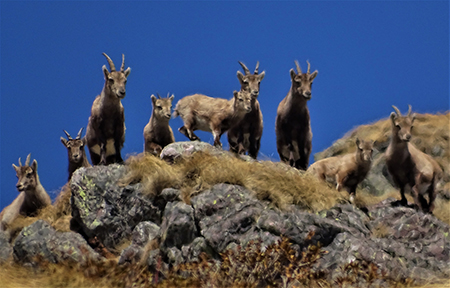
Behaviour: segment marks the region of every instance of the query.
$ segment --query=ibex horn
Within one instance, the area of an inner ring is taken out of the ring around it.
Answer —
[[[249,75],[250,73],[249,69],[247,68],[245,64],[244,64],[240,61],[237,62],[241,65],[241,66],[243,69],[245,73],[245,75]]]
[[[157,95],[158,99],[161,99],[160,94],[158,92]]]
[[[81,135],[83,130],[83,126],[79,131],[76,137],[77,140],[81,139]]]
[[[115,66],[113,62],[110,58],[106,53],[102,53],[106,58],[109,64],[111,72],[116,71]]]
[[[26,159],[25,166],[29,166],[31,154],[32,153],[28,154],[27,158]]]
[[[257,61],[256,67],[254,73],[256,76],[258,73],[259,65],[259,61]]]
[[[70,134],[65,130],[63,130],[66,135],[68,138],[68,140],[72,140],[72,138]]]
[[[169,91],[166,98],[169,98],[170,97],[170,93]]]
[[[307,73],[308,75],[310,72],[310,64],[308,60],[307,61],[308,66]]]
[[[20,167],[22,167],[21,158],[20,156],[18,160],[19,166]]]
[[[409,109],[408,110],[407,116],[410,116],[412,107],[410,106],[412,105],[408,105]]]
[[[398,116],[401,116],[401,114],[399,110],[396,106],[392,105],[393,108]]]
[[[298,61],[296,59],[295,62],[297,68],[298,74],[302,74],[302,70],[301,69]]]
[[[122,61],[121,70],[119,71],[123,72],[124,70],[125,62],[124,64],[125,57],[124,59],[124,54],[122,54]]]

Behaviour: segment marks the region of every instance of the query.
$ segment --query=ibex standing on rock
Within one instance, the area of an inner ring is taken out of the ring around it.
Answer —
[[[18,180],[16,187],[20,194],[18,196],[10,205],[4,208],[0,215],[0,231],[5,231],[12,222],[16,219],[19,214],[26,216],[34,216],[38,210],[43,208],[51,204],[51,199],[41,184],[39,180],[37,169],[37,162],[35,159],[30,167],[30,164],[29,166],[31,153],[29,154],[26,159],[25,165],[23,167],[19,157],[19,166],[12,165],[16,173]]]
[[[257,99],[259,93],[260,83],[265,75],[264,71],[260,74],[258,73],[259,65],[258,61],[253,75],[243,63],[239,61],[239,63],[242,67],[245,74],[243,74],[239,71],[237,72],[237,76],[241,85],[241,91],[245,91],[250,92],[252,97],[251,104],[252,111],[246,114],[242,120],[228,130],[227,134],[230,150],[235,153],[242,154],[248,153],[248,155],[256,159],[260,148],[260,143],[263,130],[263,116],[261,112],[260,105]]]
[[[130,72],[130,68],[124,70],[124,55],[122,55],[122,65],[120,71],[116,71],[113,61],[103,52],[109,64],[111,72],[109,72],[105,65],[102,68],[105,78],[105,83],[101,94],[96,97],[92,106],[86,133],[86,138],[91,158],[92,164],[95,165],[99,164],[104,165],[112,163],[119,163],[123,162],[121,155],[121,151],[125,138],[124,108],[120,100],[125,97],[126,91],[125,86]]]
[[[312,164],[307,171],[322,180],[336,183],[336,188],[339,192],[343,188],[347,190],[350,195],[350,202],[353,203],[357,186],[362,180],[364,180],[371,168],[373,149],[374,142],[361,140],[357,138],[355,142],[356,144],[356,151],[353,153],[322,159]]]
[[[406,116],[402,116],[397,107],[393,106],[395,112],[391,113],[390,117],[392,124],[392,136],[386,152],[386,164],[395,184],[400,188],[401,197],[400,204],[406,207],[407,201],[405,194],[405,188],[409,185],[416,207],[426,212],[432,213],[436,196],[435,188],[443,173],[441,168],[437,162],[430,156],[419,150],[410,143],[412,137],[411,132],[415,118],[415,114],[411,114],[411,105]],[[424,192],[428,194],[429,200],[428,204],[423,196]]]
[[[144,151],[152,154],[156,156],[159,156],[163,148],[169,144],[175,142],[173,131],[169,125],[169,121],[171,117],[172,103],[175,95],[165,98],[161,98],[158,93],[158,99],[153,95],[151,95],[153,109],[152,114],[149,121],[145,127],[143,132],[145,144],[144,145]]]
[[[67,148],[68,153],[68,157],[69,163],[68,170],[69,174],[68,179],[69,182],[71,178],[74,171],[81,167],[89,167],[91,166],[88,161],[85,151],[84,147],[86,142],[85,138],[81,138],[83,128],[81,128],[78,133],[75,139],[72,138],[68,132],[64,130],[64,132],[68,139],[62,137],[60,138],[63,145]]]
[[[281,161],[290,165],[298,169],[306,170],[309,162],[309,158],[312,147],[312,134],[310,124],[310,117],[307,105],[307,101],[311,99],[311,89],[314,78],[317,76],[318,72],[317,70],[310,74],[310,64],[308,61],[308,69],[306,73],[302,73],[299,63],[295,61],[297,68],[298,74],[291,68],[290,73],[292,83],[291,87],[287,95],[280,103],[278,107],[275,126],[277,143],[277,148]]]
[[[201,141],[193,132],[197,130],[212,132],[214,139],[214,145],[217,147],[222,147],[220,140],[221,135],[226,132],[229,128],[242,120],[246,113],[251,112],[251,97],[249,92],[243,91],[234,91],[234,95],[232,99],[228,100],[220,98],[214,98],[200,94],[189,95],[179,100],[173,113],[174,117],[180,115],[184,123],[178,130],[192,141],[197,140]]]

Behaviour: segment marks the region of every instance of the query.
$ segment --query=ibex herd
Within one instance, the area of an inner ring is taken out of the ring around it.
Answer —
[[[295,61],[297,72],[290,70],[291,86],[287,95],[279,104],[275,123],[277,150],[281,161],[293,167],[304,170],[322,180],[335,183],[337,190],[346,189],[353,204],[356,187],[368,174],[372,162],[373,142],[356,139],[356,152],[341,156],[328,158],[316,162],[307,169],[312,146],[312,135],[307,101],[311,99],[311,90],[313,81],[318,74],[317,70],[311,73],[309,61],[306,73],[302,72],[299,62]],[[263,128],[263,117],[258,100],[260,85],[266,72],[258,73],[259,61],[253,73],[240,61],[244,74],[237,70],[237,77],[241,86],[240,91],[234,91],[231,100],[215,98],[200,94],[186,96],[178,101],[173,113],[174,117],[180,116],[184,124],[178,130],[191,140],[200,140],[193,132],[197,130],[212,132],[215,146],[222,147],[220,137],[227,131],[230,151],[236,154],[247,154],[255,160],[258,156]],[[93,102],[85,136],[81,137],[82,127],[74,140],[64,129],[67,139],[61,137],[61,141],[68,151],[69,173],[68,178],[69,182],[74,171],[81,167],[90,167],[84,148],[87,144],[93,165],[105,165],[123,162],[121,152],[125,139],[125,127],[124,108],[121,101],[125,96],[127,79],[130,73],[130,68],[125,69],[123,54],[121,69],[117,71],[113,62],[107,54],[103,53],[109,64],[110,72],[104,64],[102,68],[105,80],[103,89]],[[442,176],[442,170],[433,158],[414,147],[410,142],[415,115],[411,113],[411,105],[406,116],[402,116],[399,110],[393,105],[395,111],[390,116],[392,123],[392,138],[386,153],[386,165],[396,185],[400,188],[401,198],[398,204],[407,205],[404,188],[409,187],[412,193],[416,207],[426,212],[432,213],[436,196],[435,186]],[[50,197],[39,182],[36,159],[30,167],[30,154],[24,165],[13,166],[19,180],[16,186],[20,194],[15,200],[0,213],[0,230],[5,230],[19,214],[30,216],[51,203]],[[170,123],[174,94],[165,98],[151,96],[153,107],[151,117],[143,132],[144,140],[144,152],[159,156],[163,148],[169,144],[175,142]],[[423,197],[423,192],[428,194],[429,202]]]

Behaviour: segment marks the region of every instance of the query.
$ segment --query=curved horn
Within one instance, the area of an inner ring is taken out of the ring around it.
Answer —
[[[81,135],[84,127],[82,127],[79,131],[76,137],[77,140],[81,139]]]
[[[401,116],[401,114],[399,110],[396,106],[392,105],[393,108],[398,116]]]
[[[25,166],[29,166],[31,154],[32,153],[28,154],[27,158],[26,159]]]
[[[124,59],[124,54],[122,54],[122,63],[120,71],[123,72],[124,70],[125,62],[124,64],[125,57]]]
[[[103,54],[106,58],[109,64],[111,72],[116,71],[116,70],[115,66],[113,62],[110,58],[106,53],[102,53],[102,56]]]
[[[257,61],[256,67],[254,73],[256,76],[258,73],[259,65],[259,61]]]
[[[158,99],[161,99],[160,94],[158,92],[157,95]]]
[[[169,91],[166,97],[167,98],[171,97],[170,96],[170,92]]]
[[[408,105],[409,109],[408,110],[407,116],[410,116],[412,108],[411,105]]]
[[[310,64],[308,60],[307,61],[308,66],[307,73],[308,75],[310,72]]]
[[[296,59],[295,62],[297,68],[298,74],[302,74],[302,70],[301,69],[298,61]]]
[[[18,160],[19,166],[20,167],[22,167],[21,158],[20,156]]]
[[[66,135],[68,139],[68,140],[72,140],[72,138],[70,134],[65,130],[63,130]]]
[[[251,74],[250,73],[250,72],[248,68],[247,68],[245,64],[244,64],[240,61],[237,62],[241,65],[241,66],[243,69],[245,73],[245,75]]]

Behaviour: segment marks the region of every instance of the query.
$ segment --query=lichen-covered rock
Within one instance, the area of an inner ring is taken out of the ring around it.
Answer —
[[[10,234],[4,231],[0,231],[0,263],[1,263],[7,260],[12,254],[13,249],[10,243],[9,242]]]
[[[164,248],[176,247],[180,250],[183,245],[191,243],[197,236],[198,232],[196,226],[194,216],[194,210],[191,206],[181,202],[168,202],[164,212],[163,222],[161,226],[161,243]]]
[[[83,265],[90,261],[98,261],[103,258],[90,247],[80,234],[72,232],[59,232],[54,229],[46,222],[42,220],[38,220],[29,226],[22,229],[19,235],[14,242],[14,257],[18,262],[23,263],[34,264],[37,256],[54,263],[58,263],[64,261],[72,261]]]
[[[119,181],[126,171],[126,167],[117,164],[106,166],[97,166],[78,169],[73,175],[71,180],[72,200],[72,213],[73,219],[79,226],[83,234],[89,239],[96,237],[106,248],[112,248],[119,243],[125,238],[130,236],[133,229],[140,222],[149,220],[155,223],[160,223],[161,213],[160,209],[154,205],[151,199],[142,195],[139,191],[140,185],[138,184],[123,186],[119,184]]]
[[[195,152],[201,151],[203,152],[207,152],[213,155],[223,155],[230,156],[234,155],[231,152],[215,147],[208,143],[199,141],[186,141],[182,142],[175,142],[168,145],[163,149],[160,155],[160,158],[170,163],[174,163],[178,159],[183,156],[187,156],[191,155]],[[246,157],[243,158],[246,159]]]

